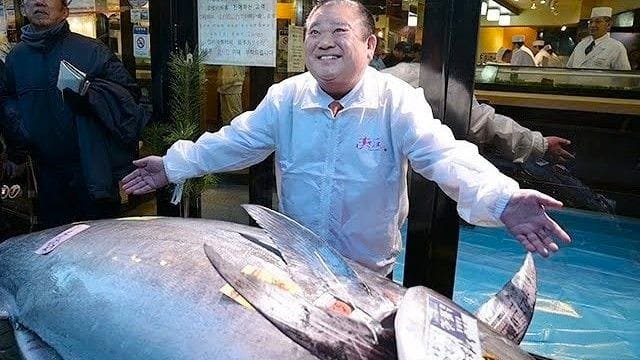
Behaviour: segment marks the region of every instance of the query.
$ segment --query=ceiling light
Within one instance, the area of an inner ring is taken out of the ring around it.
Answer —
[[[500,10],[498,9],[488,9],[486,19],[489,21],[498,21],[500,17]]]
[[[415,14],[411,12],[409,12],[408,17],[408,21],[407,25],[410,27],[416,27],[417,25],[418,19],[417,14]]]
[[[562,32],[566,31],[567,27],[568,26],[563,25],[561,28],[561,31],[564,31]]]
[[[509,15],[500,15],[499,17],[498,24],[501,26],[509,26],[511,23],[511,16]]]

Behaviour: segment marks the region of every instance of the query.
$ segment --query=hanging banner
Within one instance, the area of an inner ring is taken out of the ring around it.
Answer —
[[[287,69],[289,73],[299,73],[305,71],[304,46],[304,27],[293,25],[289,25],[288,40],[288,54]]]
[[[207,64],[276,67],[276,0],[198,0],[198,36],[200,49],[209,52],[204,62]]]
[[[287,70],[288,58],[288,28],[282,28],[278,30],[277,54],[276,59],[276,72],[281,73],[287,73],[288,69]]]
[[[135,26],[133,29],[133,49],[134,57],[139,58],[150,58],[150,54],[149,33],[148,28],[144,27]]]

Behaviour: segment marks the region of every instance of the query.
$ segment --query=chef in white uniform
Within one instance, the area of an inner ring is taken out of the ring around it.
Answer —
[[[525,35],[514,35],[512,38],[513,48],[513,52],[511,60],[511,65],[518,66],[536,66],[535,64],[533,52],[525,44]]]
[[[542,40],[536,40],[533,44],[533,51],[535,54],[534,60],[537,67],[563,67],[562,62],[558,56],[553,52],[550,44],[545,45],[545,42]]]
[[[588,28],[590,35],[585,38],[576,46],[567,63],[567,67],[572,68],[608,69],[615,70],[631,70],[626,49],[623,44],[619,41],[610,37],[609,33],[612,23],[612,8],[608,7],[596,7],[592,9],[591,17]]]

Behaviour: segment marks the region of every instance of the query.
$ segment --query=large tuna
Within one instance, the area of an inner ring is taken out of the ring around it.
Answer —
[[[242,225],[211,220],[164,218],[138,218],[99,221],[70,225],[10,239],[0,245],[0,359],[24,358],[101,359],[222,359],[343,358],[394,358],[403,351],[396,348],[395,329],[402,329],[405,323],[394,317],[406,290],[357,264],[344,259],[313,234],[289,219],[258,207],[248,207],[249,211],[267,231]],[[499,358],[512,359],[531,358],[512,343],[479,321],[478,327],[483,353]],[[408,300],[402,308],[417,312],[426,299],[435,299],[471,319],[470,314],[428,289],[422,288],[416,307]],[[220,274],[255,307],[242,306],[220,291],[227,283]],[[308,263],[310,255],[318,260]]]

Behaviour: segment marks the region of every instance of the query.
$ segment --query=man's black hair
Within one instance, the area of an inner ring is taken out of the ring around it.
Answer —
[[[342,5],[342,4],[355,7],[358,11],[361,21],[364,32],[363,34],[365,39],[374,33],[375,25],[375,21],[372,15],[362,3],[358,1],[354,0],[318,0],[313,8],[308,15],[307,20],[312,16],[317,9],[326,5]]]

